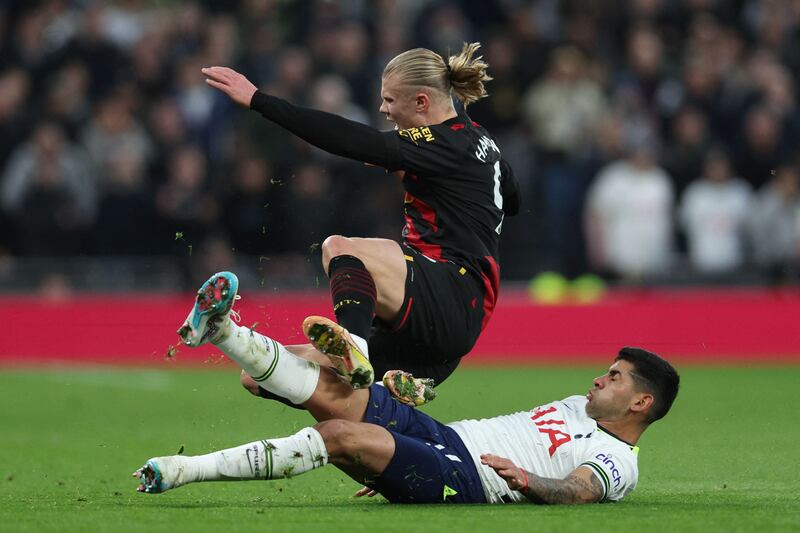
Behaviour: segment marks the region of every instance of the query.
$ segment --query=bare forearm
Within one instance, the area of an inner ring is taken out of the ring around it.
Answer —
[[[528,486],[520,490],[532,502],[540,504],[571,504],[592,503],[600,500],[603,495],[603,487],[599,480],[592,476],[589,481],[577,476],[571,475],[564,479],[555,479],[541,477],[526,471]]]

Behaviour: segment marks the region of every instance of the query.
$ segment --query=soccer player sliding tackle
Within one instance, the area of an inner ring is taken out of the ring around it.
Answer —
[[[193,344],[212,342],[222,349],[264,388],[305,408],[319,423],[283,438],[270,438],[199,456],[156,456],[135,472],[140,492],[159,493],[194,482],[229,480],[268,480],[294,476],[331,463],[369,489],[358,491],[359,496],[375,490],[392,502],[437,503],[582,503],[620,500],[637,486],[638,474],[636,442],[649,425],[667,414],[677,394],[680,379],[670,364],[655,354],[636,348],[623,348],[606,373],[595,379],[589,393],[541,405],[530,410],[482,420],[466,420],[444,424],[392,398],[386,388],[378,385],[356,390],[331,369],[299,357],[271,339],[237,325],[229,318],[237,289],[235,277],[225,272],[214,276],[205,284],[187,321],[186,338]]]

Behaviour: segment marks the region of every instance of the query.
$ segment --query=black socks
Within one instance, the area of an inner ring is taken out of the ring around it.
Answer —
[[[352,333],[367,340],[375,312],[376,300],[376,288],[372,276],[361,260],[356,257],[348,255],[341,255],[332,258],[329,264],[329,280],[334,310],[338,323]]]

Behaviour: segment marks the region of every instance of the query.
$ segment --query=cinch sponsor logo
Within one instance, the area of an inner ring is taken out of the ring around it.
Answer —
[[[610,469],[614,482],[614,487],[617,488],[621,482],[621,474],[613,462],[611,454],[606,455],[606,454],[601,453],[596,455],[596,458],[603,462],[603,464],[607,465]]]
[[[493,140],[486,136],[482,136],[479,141],[479,145],[475,152],[476,157],[481,161],[484,162],[486,161],[486,156],[490,147],[499,154],[500,151],[496,144]]]

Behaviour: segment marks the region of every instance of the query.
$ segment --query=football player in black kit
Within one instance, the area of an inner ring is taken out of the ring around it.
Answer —
[[[382,75],[380,111],[395,125],[395,130],[383,131],[327,113],[297,106],[259,91],[245,76],[229,68],[216,66],[201,69],[209,85],[322,150],[383,168],[400,176],[405,189],[404,224],[401,243],[386,239],[329,236],[322,245],[322,263],[328,275],[337,323],[322,317],[308,317],[302,327],[311,344],[303,355],[318,362],[325,353],[331,364],[354,388],[369,387],[377,370],[399,401],[420,405],[432,396],[428,380],[414,379],[410,374],[430,378],[438,384],[450,375],[473,346],[489,320],[497,300],[499,280],[498,243],[505,215],[515,215],[519,208],[518,186],[512,171],[488,131],[454,107],[454,95],[465,106],[486,96],[487,65],[477,53],[480,43],[465,43],[460,53],[446,58],[427,49],[411,49],[390,60]],[[255,384],[245,375],[242,384],[252,389]],[[398,368],[409,372],[386,372]]]

